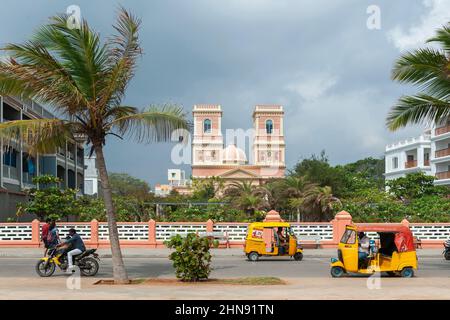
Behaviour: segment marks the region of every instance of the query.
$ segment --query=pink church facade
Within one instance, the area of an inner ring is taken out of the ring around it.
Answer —
[[[284,115],[283,107],[278,105],[256,105],[253,112],[253,128],[249,130],[234,130],[232,138],[238,141],[233,143],[228,142],[226,148],[222,131],[222,117],[223,113],[220,105],[194,105],[193,113],[194,121],[194,132],[192,144],[192,177],[198,179],[212,177],[219,177],[226,182],[235,181],[250,181],[254,184],[260,185],[271,179],[285,177],[285,145],[283,125]],[[248,158],[245,152],[245,143],[249,139],[251,144]],[[227,140],[231,139],[227,130]]]

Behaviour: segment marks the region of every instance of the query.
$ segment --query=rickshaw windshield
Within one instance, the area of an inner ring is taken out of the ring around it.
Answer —
[[[287,234],[291,236],[295,236],[295,234],[291,227],[286,228],[287,230]]]
[[[355,244],[356,240],[356,231],[351,229],[346,229],[341,239],[341,243],[350,244]]]

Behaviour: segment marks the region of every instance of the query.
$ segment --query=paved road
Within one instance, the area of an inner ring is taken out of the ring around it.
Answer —
[[[325,255],[305,255],[304,261],[298,262],[288,259],[266,259],[256,262],[248,262],[241,256],[214,256],[213,261],[214,270],[211,277],[216,278],[255,276],[277,276],[287,281],[287,285],[262,286],[246,286],[180,283],[175,285],[129,285],[121,286],[93,285],[95,279],[82,277],[79,288],[75,290],[69,288],[71,278],[59,271],[52,278],[41,278],[36,275],[34,269],[36,258],[24,257],[0,257],[0,299],[201,299],[255,299],[259,300],[270,299],[450,299],[450,261],[445,261],[439,254],[433,255],[428,254],[419,258],[420,268],[415,278],[409,279],[384,277],[380,278],[369,278],[365,276],[356,276],[340,279],[333,279],[329,274],[329,257]],[[157,257],[129,257],[124,260],[131,278],[148,277],[173,278],[174,274],[171,263],[167,258]],[[102,258],[100,273],[97,278],[110,278],[112,274],[110,258]]]
[[[329,257],[311,257],[305,256],[303,261],[297,262],[289,258],[270,258],[262,259],[257,262],[250,262],[246,260],[244,256],[222,256],[224,257],[213,257],[213,270],[211,277],[217,278],[255,276],[273,276],[289,278],[329,278]],[[125,261],[130,277],[136,278],[145,277],[174,277],[174,273],[171,262],[166,258],[127,258]],[[0,278],[27,277],[34,278],[38,277],[34,270],[34,267],[37,260],[32,258],[0,258]],[[419,269],[416,274],[420,278],[440,277],[445,278],[450,278],[450,261],[446,261],[440,256],[434,257],[423,257],[419,259]],[[108,278],[112,277],[111,258],[102,258],[101,261],[100,271],[96,278]],[[59,270],[55,275],[64,276]]]

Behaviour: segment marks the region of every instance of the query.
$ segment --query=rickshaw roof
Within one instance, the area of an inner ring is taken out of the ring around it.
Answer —
[[[398,224],[400,225],[363,225],[355,226],[357,231],[360,232],[387,232],[398,233],[411,234],[411,232],[409,228],[403,225]]]
[[[248,226],[252,228],[259,227],[280,227],[290,227],[290,223],[286,222],[257,222],[249,224],[251,225]]]

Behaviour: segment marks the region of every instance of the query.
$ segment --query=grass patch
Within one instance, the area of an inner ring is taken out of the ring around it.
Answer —
[[[217,279],[220,282],[226,284],[247,285],[282,285],[286,284],[286,282],[279,278],[275,277],[246,277],[244,278],[222,279]],[[213,281],[216,279],[211,279]]]
[[[132,279],[129,284],[136,285],[209,285],[207,284],[214,285],[222,284],[225,285],[250,285],[254,286],[265,285],[284,285],[287,283],[285,281],[279,278],[275,277],[247,277],[243,278],[212,279],[188,282],[189,281],[182,281],[178,279],[168,278],[142,278]],[[94,283],[94,285],[114,285],[114,280],[106,279],[108,280],[99,280]]]

